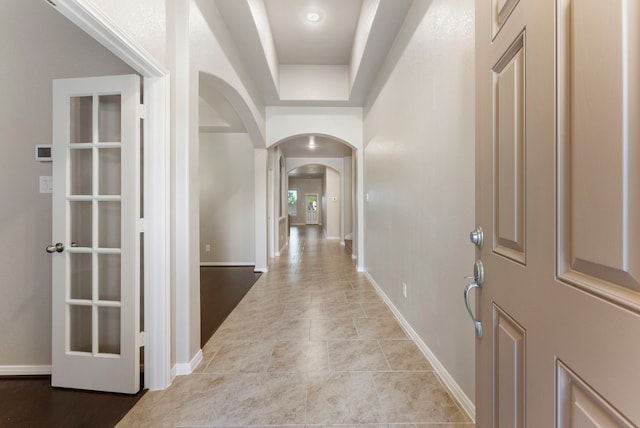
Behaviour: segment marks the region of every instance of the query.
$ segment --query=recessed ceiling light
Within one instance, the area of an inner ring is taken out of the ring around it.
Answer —
[[[319,21],[321,17],[319,13],[315,12],[309,12],[305,15],[307,20],[314,23]]]

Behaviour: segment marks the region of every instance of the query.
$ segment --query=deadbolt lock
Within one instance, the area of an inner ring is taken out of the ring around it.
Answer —
[[[483,235],[483,230],[481,226],[477,226],[475,230],[470,233],[470,240],[477,248],[481,249],[483,245],[484,236]]]

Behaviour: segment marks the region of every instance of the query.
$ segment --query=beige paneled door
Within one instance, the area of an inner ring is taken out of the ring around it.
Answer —
[[[476,218],[484,233],[484,243],[476,252],[484,267],[484,283],[467,291],[478,300],[470,313],[480,321],[483,337],[477,337],[477,426],[509,428],[568,427],[627,427],[640,425],[640,83],[640,2],[633,0],[480,0],[476,2],[477,158]]]
[[[138,227],[140,215],[140,121],[138,114],[140,80],[138,75],[56,80],[53,84],[53,242],[47,249],[53,257],[52,298],[52,386],[135,394],[139,389],[140,273],[140,231]]]

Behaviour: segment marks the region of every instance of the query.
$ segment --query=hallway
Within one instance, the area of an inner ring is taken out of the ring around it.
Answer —
[[[447,427],[469,428],[473,426],[449,396],[423,355],[405,333],[364,275],[356,272],[353,260],[338,241],[324,240],[321,227],[292,227],[289,248],[269,266],[269,272],[260,278],[203,349],[204,358],[193,375],[177,377],[167,390],[147,393],[120,423],[118,427],[304,426],[401,424],[406,427],[442,428]]]

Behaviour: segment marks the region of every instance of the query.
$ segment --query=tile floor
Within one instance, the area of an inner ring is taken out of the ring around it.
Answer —
[[[425,428],[472,428],[469,418],[456,405],[423,355],[405,333],[364,275],[357,273],[354,262],[337,241],[325,241],[319,227],[292,227],[289,250],[273,262],[268,273],[262,276],[202,350],[205,357],[193,375],[177,377],[166,391],[148,392],[117,427],[316,426],[349,426]]]

